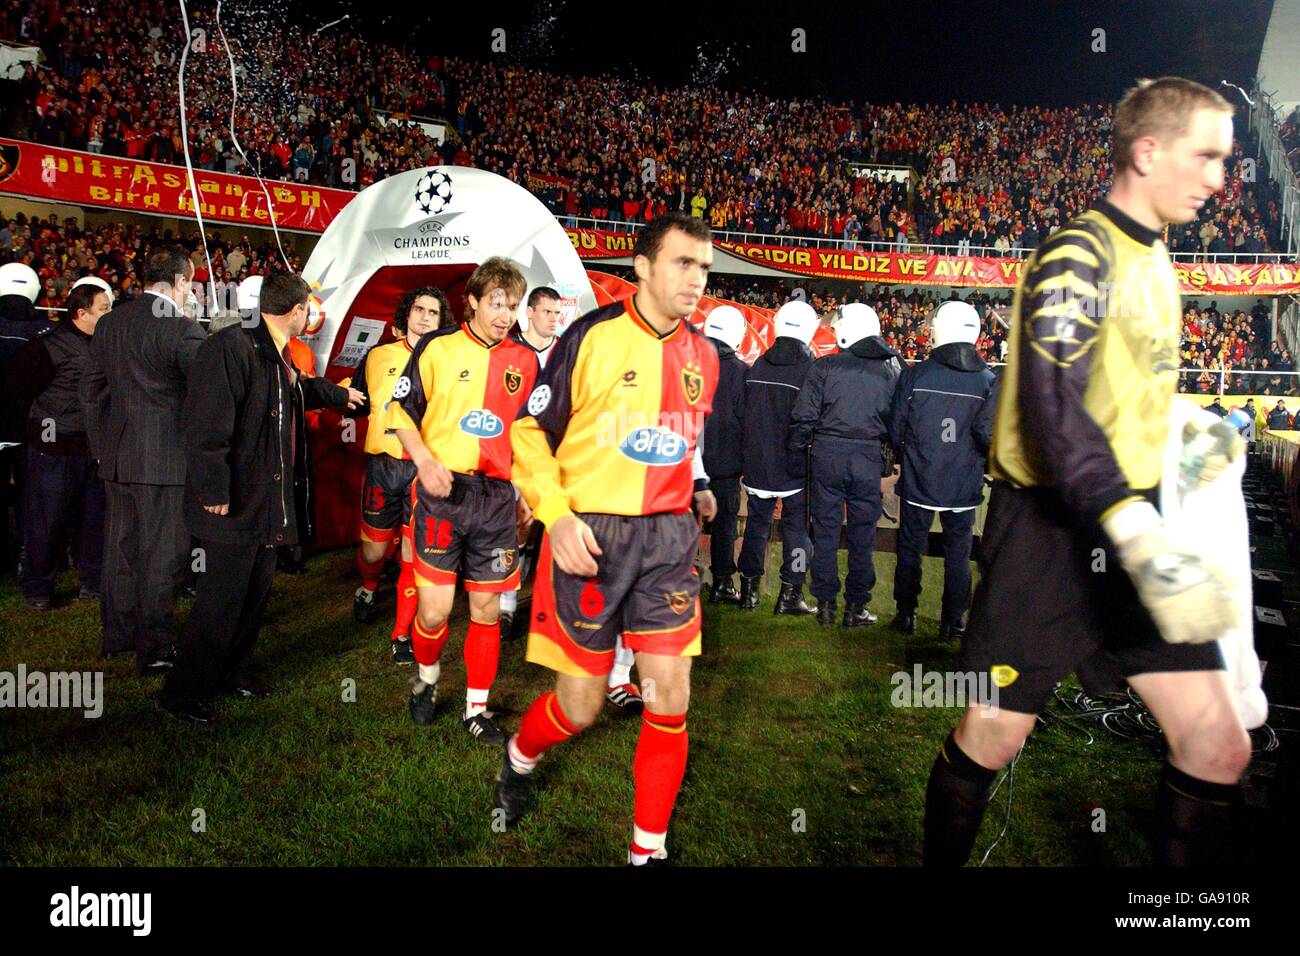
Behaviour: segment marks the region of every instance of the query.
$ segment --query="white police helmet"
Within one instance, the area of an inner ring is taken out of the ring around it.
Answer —
[[[240,312],[257,312],[260,304],[260,293],[264,277],[260,275],[252,275],[240,282],[237,288],[237,305]]]
[[[933,329],[933,346],[938,347],[955,342],[974,344],[977,340],[980,332],[980,321],[977,311],[967,303],[954,300],[942,303],[934,313],[931,321]]]
[[[41,290],[41,286],[37,273],[29,266],[23,263],[14,262],[0,266],[0,296],[15,295],[21,295],[26,297],[33,305],[38,297]]]
[[[863,303],[854,303],[842,306],[839,318],[834,325],[837,344],[840,349],[846,349],[863,338],[880,335],[881,329],[879,317],[873,308]]]
[[[71,288],[75,289],[82,286],[92,286],[107,294],[110,309],[112,307],[114,300],[112,289],[108,282],[97,276],[90,275],[82,277],[74,282]]]
[[[804,301],[794,300],[783,304],[774,316],[775,336],[794,338],[806,346],[810,343],[819,324],[817,314],[811,305]]]
[[[726,305],[716,306],[707,316],[704,326],[704,335],[722,342],[734,351],[738,349],[744,338],[746,327],[744,316],[737,307]]]

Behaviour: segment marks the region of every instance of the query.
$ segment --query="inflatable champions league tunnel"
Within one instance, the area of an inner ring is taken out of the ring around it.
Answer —
[[[318,372],[336,382],[351,380],[369,347],[393,340],[392,317],[403,294],[419,285],[435,285],[448,296],[455,322],[464,319],[464,284],[477,265],[493,255],[508,256],[522,268],[529,290],[539,286],[553,287],[561,294],[561,329],[598,304],[587,275],[568,235],[542,203],[522,187],[500,176],[478,169],[440,166],[402,172],[366,188],[329,224],[302,273],[320,300],[323,318],[317,330],[302,337],[312,348]],[[359,505],[364,462],[365,418],[348,427],[338,414],[328,410],[318,417],[312,435],[317,546],[327,547],[354,542],[359,538]]]

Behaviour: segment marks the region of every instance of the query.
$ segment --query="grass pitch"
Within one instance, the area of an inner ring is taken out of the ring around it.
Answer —
[[[306,576],[278,576],[254,661],[279,692],[267,701],[221,700],[216,726],[183,725],[156,708],[159,679],[137,677],[132,658],[98,661],[98,607],[71,599],[76,579],[65,575],[54,612],[27,611],[11,579],[0,588],[0,670],[104,670],[105,706],[98,720],[67,710],[0,710],[0,862],[26,865],[610,865],[624,862],[634,796],[630,768],[640,722],[609,709],[594,728],[548,755],[537,773],[533,812],[515,829],[501,834],[492,829],[491,790],[501,751],[471,740],[462,730],[464,605],[458,602],[444,663],[438,717],[430,728],[411,725],[405,702],[412,670],[390,664],[387,625],[357,626],[350,617],[355,568],[350,548],[314,556]],[[695,663],[689,724],[690,763],[669,836],[669,853],[679,865],[918,865],[924,790],[930,765],[958,710],[895,708],[890,677],[919,663],[932,670],[956,669],[957,645],[936,640],[942,564],[927,557],[918,631],[908,639],[890,630],[893,554],[878,554],[873,628],[820,630],[812,619],[774,618],[770,592],[756,613],[706,607],[704,653]],[[1065,722],[1051,722],[1030,739],[1011,783],[997,790],[977,844],[976,862],[1003,829],[1011,789],[1010,822],[988,865],[1140,864],[1151,860],[1147,834],[1160,753],[1149,743],[1120,741],[1092,727],[1093,742]],[[505,645],[493,701],[510,731],[534,696],[549,685],[549,672],[523,661],[523,643]],[[355,703],[343,700],[348,680],[355,681]],[[1096,831],[1097,809],[1104,810],[1105,832]]]

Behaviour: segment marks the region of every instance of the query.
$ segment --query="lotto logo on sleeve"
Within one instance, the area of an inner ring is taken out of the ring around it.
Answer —
[[[460,419],[459,426],[463,432],[479,438],[490,439],[501,435],[504,429],[502,420],[490,411],[480,409],[469,412]]]
[[[624,439],[619,447],[620,452],[631,460],[650,466],[670,466],[678,464],[683,461],[687,448],[687,440],[671,430],[664,428],[643,427],[631,431]]]

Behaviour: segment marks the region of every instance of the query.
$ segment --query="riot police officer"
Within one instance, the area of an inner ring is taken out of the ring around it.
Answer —
[[[791,466],[796,468],[811,444],[810,500],[813,552],[813,594],[818,600],[818,622],[826,627],[834,623],[840,583],[837,556],[842,526],[847,512],[848,574],[845,583],[844,627],[862,627],[878,620],[868,607],[875,582],[873,548],[876,526],[881,513],[882,441],[890,439],[889,418],[900,371],[897,354],[880,336],[880,322],[873,308],[861,303],[844,306],[834,328],[840,353],[815,361],[793,410],[788,444]]]
[[[995,376],[974,348],[980,329],[979,315],[971,305],[956,300],[943,303],[932,316],[933,346],[929,358],[904,372],[894,402],[892,434],[902,467],[898,488],[900,515],[894,595],[897,611],[893,627],[905,633],[914,632],[916,607],[921,587],[921,561],[936,512],[943,528],[945,571],[940,637],[947,640],[964,634],[964,616],[970,602],[970,557],[975,513],[982,499],[984,473],[995,408]]]
[[[746,325],[743,314],[736,307],[723,305],[714,308],[705,319],[704,332],[713,342],[719,353],[719,377],[711,414],[707,421],[702,440],[703,463],[717,502],[717,511],[707,530],[710,535],[711,565],[711,583],[708,594],[710,603],[738,604],[741,599],[733,581],[736,570],[734,549],[740,502],[740,478],[743,469],[742,438],[745,401],[745,379],[749,368],[736,352],[745,337]]]
[[[789,470],[786,450],[791,411],[814,359],[809,345],[819,323],[813,307],[804,301],[791,301],[780,307],[774,318],[776,340],[746,373],[743,436],[743,484],[747,493],[747,517],[739,563],[741,578],[741,610],[752,610],[758,606],[760,580],[764,570],[767,542],[778,499],[781,503],[782,564],[781,589],[773,613],[799,615],[815,613],[802,598],[809,548],[806,520],[806,496],[802,476]]]

